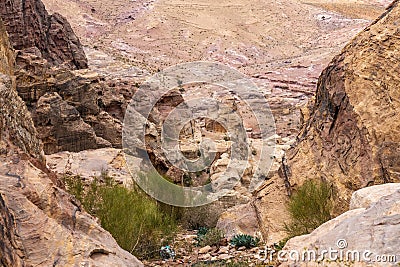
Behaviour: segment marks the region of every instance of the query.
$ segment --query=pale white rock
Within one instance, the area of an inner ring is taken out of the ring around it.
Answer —
[[[207,246],[200,248],[199,253],[200,254],[205,254],[211,251],[213,249],[211,247],[207,245]]]
[[[219,260],[226,260],[231,258],[234,256],[227,254],[220,254],[218,257]]]
[[[222,246],[221,248],[220,246],[218,253],[223,254],[228,253],[229,249],[229,247],[227,246]]]
[[[371,187],[367,187],[354,192],[351,198],[350,205],[350,209],[364,208],[368,208],[372,203],[376,202],[381,198],[385,196],[390,195],[399,190],[400,190],[400,183],[390,183],[386,184],[378,185]]]

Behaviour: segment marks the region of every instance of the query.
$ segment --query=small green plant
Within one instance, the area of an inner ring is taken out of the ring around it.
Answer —
[[[198,237],[200,237],[206,235],[209,230],[207,227],[201,227],[198,229],[197,236]]]
[[[230,244],[236,247],[243,247],[249,248],[256,247],[260,241],[259,238],[251,236],[252,235],[243,234],[239,234],[234,236],[233,237],[230,241]]]
[[[186,92],[185,91],[185,89],[183,87],[183,81],[181,80],[179,80],[177,81],[178,85],[178,90],[182,93]]]
[[[278,242],[273,244],[273,246],[274,250],[279,251],[281,251],[284,247],[286,244],[288,240],[288,238],[284,238],[286,239],[281,240]]]
[[[285,229],[289,236],[292,237],[309,233],[327,221],[331,219],[332,201],[331,202],[332,194],[331,186],[325,182],[317,182],[312,180],[308,180],[292,195],[288,204],[288,210],[291,217],[291,221],[289,224],[285,224]]]
[[[200,242],[204,239],[205,235],[208,233],[209,229],[210,228],[204,227],[200,227],[198,230],[197,235],[195,239],[197,241],[197,245],[200,246]]]
[[[185,173],[183,176],[183,182],[184,186],[189,187],[193,185],[193,181],[190,175]]]
[[[198,246],[203,247],[208,245],[209,246],[219,246],[220,242],[224,238],[224,234],[222,230],[217,228],[208,229],[206,228],[201,228],[201,231],[198,232],[196,239],[198,242]]]

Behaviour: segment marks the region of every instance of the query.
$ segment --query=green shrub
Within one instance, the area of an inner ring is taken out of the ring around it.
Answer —
[[[288,240],[288,238],[284,238],[286,239],[281,240],[278,242],[273,244],[273,248],[277,251],[281,251],[284,247],[286,244]]]
[[[80,177],[66,177],[65,182],[68,191],[75,196],[80,201],[87,212],[99,218],[103,228],[110,232],[120,246],[140,258],[145,259],[151,258],[158,255],[160,247],[166,243],[171,241],[176,229],[176,222],[170,215],[163,212],[156,201],[150,198],[137,188],[128,188],[115,184],[108,177],[96,178],[85,187]]]
[[[327,221],[331,219],[332,201],[331,202],[332,192],[330,185],[325,182],[317,182],[310,180],[304,183],[292,196],[288,204],[288,210],[291,217],[291,221],[289,224],[285,224],[285,229],[289,236],[290,237],[301,235],[309,233]]]
[[[233,237],[230,241],[230,244],[236,247],[243,247],[249,248],[256,247],[260,241],[259,238],[251,236],[252,235],[243,234],[239,234],[234,236]]]
[[[204,227],[200,228],[197,234],[196,240],[198,241],[198,246],[203,247],[208,245],[209,246],[219,246],[219,245],[221,241],[224,237],[224,235],[223,231],[217,228],[208,229]]]
[[[209,230],[207,227],[201,227],[198,229],[197,236],[198,237],[206,235]]]

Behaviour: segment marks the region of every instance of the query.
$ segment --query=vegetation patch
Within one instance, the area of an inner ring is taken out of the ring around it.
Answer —
[[[158,256],[160,247],[172,241],[173,236],[177,229],[177,224],[173,217],[162,210],[157,202],[149,197],[137,187],[127,188],[117,184],[105,174],[100,177],[94,178],[92,182],[85,184],[79,176],[65,176],[64,180],[67,190],[77,198],[82,204],[86,211],[100,220],[102,227],[111,233],[121,247],[141,259],[148,259]]]
[[[289,224],[285,224],[285,229],[289,236],[290,237],[307,234],[309,233],[324,223],[331,219],[332,203],[332,190],[330,185],[325,182],[317,182],[312,180],[308,180],[292,195],[288,205],[288,210],[291,217],[291,221]]]
[[[219,246],[222,239],[224,239],[224,233],[221,229],[215,228],[208,229],[208,228],[203,227],[201,228],[200,228],[197,234],[196,240],[198,241],[198,246],[203,247],[208,245],[209,246]]]
[[[230,239],[230,244],[236,247],[244,247],[249,248],[256,247],[260,241],[259,238],[251,236],[252,235],[243,234],[240,234],[233,236],[231,240]]]

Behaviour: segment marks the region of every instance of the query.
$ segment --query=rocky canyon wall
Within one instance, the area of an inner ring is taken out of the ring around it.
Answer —
[[[46,167],[42,147],[29,112],[23,100],[18,96],[14,74],[14,64],[15,56],[12,50],[5,27],[0,19],[0,266],[10,267],[39,266],[143,266],[132,254],[121,249],[111,235],[100,227],[97,221],[85,212],[77,201],[58,186],[58,182],[55,176]]]
[[[52,15],[48,14],[43,3],[37,0],[5,0],[0,3],[0,12],[8,33],[12,46],[20,53],[35,54],[45,59],[52,65],[63,65],[71,69],[82,69],[88,66],[86,57],[79,40],[74,33],[70,25],[62,15],[56,13]]]
[[[400,181],[400,122],[399,118],[400,100],[400,27],[400,10],[399,1],[394,1],[384,14],[372,24],[355,37],[329,65],[320,76],[314,105],[298,137],[297,144],[289,150],[286,157],[287,161],[281,169],[281,177],[288,181],[293,189],[300,185],[307,179],[323,180],[332,183],[337,194],[335,212],[340,213],[348,209],[351,193],[361,188],[376,184]]]
[[[25,102],[32,116],[39,138],[43,141],[45,154],[49,154],[66,150],[75,152],[90,149],[121,146],[121,118],[124,112],[122,105],[126,102],[123,93],[119,92],[120,87],[116,88],[111,86],[99,75],[86,69],[88,65],[81,43],[64,17],[57,13],[49,15],[43,3],[39,0],[9,0],[0,2],[0,16],[3,20],[11,44],[15,51],[15,66],[16,86],[18,93]],[[127,90],[131,91],[131,86],[126,86]]]

